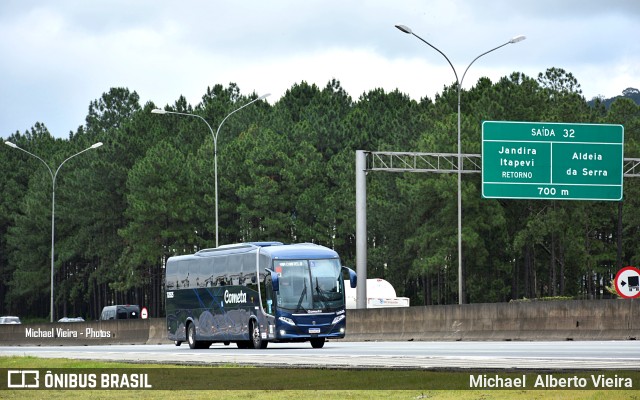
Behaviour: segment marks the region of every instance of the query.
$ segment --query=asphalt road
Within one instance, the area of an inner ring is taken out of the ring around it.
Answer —
[[[31,356],[49,358],[65,358],[146,363],[163,363],[205,365],[240,365],[323,368],[393,368],[469,370],[476,369],[531,370],[640,370],[640,341],[569,341],[547,342],[352,342],[330,341],[321,349],[312,349],[309,343],[291,344],[270,344],[266,350],[250,350],[216,344],[205,350],[192,350],[185,344],[179,347],[172,345],[132,345],[33,347],[0,347],[0,356]]]

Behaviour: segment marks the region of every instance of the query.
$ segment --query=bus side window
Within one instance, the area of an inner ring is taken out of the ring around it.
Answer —
[[[229,284],[228,280],[229,276],[227,269],[227,257],[214,257],[214,274],[215,278],[216,286],[225,286]]]
[[[202,271],[204,279],[204,287],[212,287],[217,285],[216,280],[215,266],[214,259],[210,259],[203,263],[202,267]]]
[[[210,275],[211,277],[210,269],[206,262],[199,265],[199,276],[198,287],[206,287],[210,286]]]
[[[227,268],[229,272],[230,285],[243,285],[242,268],[242,259],[240,254],[234,254],[228,256],[228,261]]]
[[[257,268],[256,261],[256,257],[255,253],[250,253],[242,255],[242,270],[244,281],[244,285],[249,286],[254,290],[258,291]]]
[[[199,281],[199,277],[200,269],[198,263],[195,262],[191,260],[189,260],[188,265],[188,285],[190,285],[186,287],[198,287]]]
[[[183,261],[179,263],[178,272],[178,288],[188,288],[189,286],[189,272],[188,263]]]
[[[167,263],[166,268],[166,286],[165,290],[171,290],[176,289],[177,279],[177,270],[175,261],[170,263]]]
[[[196,281],[194,285],[195,286],[200,288],[205,287],[206,287],[206,281],[209,275],[207,275],[207,264],[205,263],[195,262],[194,264],[194,268],[196,271]]]

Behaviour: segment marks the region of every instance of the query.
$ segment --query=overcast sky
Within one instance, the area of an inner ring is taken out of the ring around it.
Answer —
[[[84,123],[89,104],[113,87],[125,87],[140,94],[141,106],[150,101],[161,107],[175,102],[181,94],[194,106],[199,103],[209,85],[237,83],[243,95],[272,93],[268,100],[272,104],[295,84],[304,81],[323,87],[335,77],[355,100],[370,89],[381,88],[388,92],[397,89],[417,100],[425,96],[431,98],[445,86],[456,82],[453,72],[445,58],[413,36],[402,33],[393,26],[402,23],[447,55],[460,76],[475,57],[522,34],[527,40],[506,46],[481,58],[472,65],[462,84],[468,90],[484,75],[494,82],[518,70],[533,78],[550,67],[562,68],[574,75],[588,100],[596,96],[614,97],[628,87],[640,88],[640,0],[227,0],[40,0],[0,0],[0,137],[30,129],[37,122],[43,122],[54,136],[66,138]]]

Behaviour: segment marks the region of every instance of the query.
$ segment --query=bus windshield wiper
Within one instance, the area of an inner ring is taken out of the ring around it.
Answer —
[[[306,296],[307,290],[306,280],[303,280],[304,284],[304,287],[299,300],[298,304],[296,308],[297,311],[306,311],[306,309],[302,307],[302,303],[305,296]]]
[[[318,295],[319,301],[322,305],[323,310],[325,307],[326,309],[326,304],[327,298],[325,294],[327,292],[320,288],[318,279],[316,276],[316,288],[315,288]]]

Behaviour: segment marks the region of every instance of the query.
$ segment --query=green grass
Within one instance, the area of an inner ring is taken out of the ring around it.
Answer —
[[[228,399],[259,400],[292,399],[378,399],[391,400],[395,399],[414,400],[430,399],[441,400],[466,399],[489,400],[524,399],[575,399],[640,400],[640,390],[543,390],[286,390],[266,389],[244,390],[193,390],[178,388],[175,390],[0,390],[0,399],[45,399],[49,400],[75,398],[98,399]],[[83,370],[98,369],[115,369],[124,368],[130,371],[136,369],[148,370],[152,368],[164,369],[171,374],[183,369],[189,374],[196,376],[204,371],[210,379],[240,372],[246,374],[268,376],[265,369],[250,367],[199,367],[153,364],[141,364],[63,359],[49,359],[28,356],[24,357],[0,357],[0,369],[50,369],[54,370],[71,368]],[[386,375],[393,379],[394,372],[413,380],[411,373],[430,380],[457,374],[453,372],[419,371],[412,372],[359,370],[357,376],[368,381],[374,386],[383,386],[380,381]],[[351,370],[308,370],[311,378],[321,376],[338,386],[347,387],[353,382],[355,372]],[[284,380],[303,379],[307,376],[304,371],[287,373],[294,370],[281,369],[275,372],[282,374],[281,379],[275,379],[274,383]],[[640,380],[634,379],[634,385],[640,385]],[[7,377],[0,377],[3,381]]]

